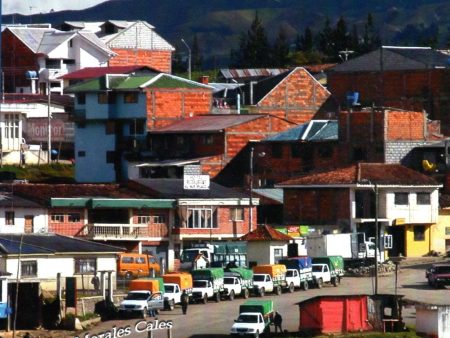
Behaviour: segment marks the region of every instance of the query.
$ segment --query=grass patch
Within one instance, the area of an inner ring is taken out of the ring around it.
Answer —
[[[24,167],[11,165],[5,165],[0,168],[0,172],[5,172],[11,173],[15,175],[16,179],[25,180],[34,183],[40,182],[41,183],[74,183],[74,167],[72,164],[52,163],[51,164],[35,165],[28,165]]]

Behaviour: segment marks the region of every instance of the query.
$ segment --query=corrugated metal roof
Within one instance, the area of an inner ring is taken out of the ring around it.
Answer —
[[[61,253],[117,253],[125,250],[122,248],[86,240],[54,234],[0,234],[0,251],[6,254],[19,254],[20,251],[23,254]]]
[[[38,53],[47,54],[48,54],[63,43],[69,40],[77,34],[73,32],[65,32],[53,31],[51,32],[45,32],[43,35],[37,51]]]
[[[0,207],[4,207],[9,208],[13,207],[34,208],[41,208],[41,205],[38,204],[30,200],[22,198],[18,196],[16,196],[11,193],[0,193]]]
[[[98,67],[86,67],[82,69],[72,72],[60,77],[62,79],[69,80],[88,79],[97,78],[103,76],[107,74],[127,74],[136,72],[140,72],[159,73],[159,72],[147,66],[133,65],[129,65],[125,66],[120,66]]]
[[[7,29],[11,31],[14,35],[26,45],[32,52],[37,53],[43,37],[46,32],[51,32],[56,31],[52,28],[43,28],[13,27],[7,27]]]
[[[263,141],[297,141],[299,140],[306,141],[338,140],[338,122],[334,120],[311,120],[310,122],[300,125],[267,138]]]
[[[265,189],[253,189],[254,193],[261,196],[271,199],[278,202],[282,204],[284,201],[284,193],[283,189],[271,188],[267,188]]]
[[[449,56],[441,52],[430,49],[432,48],[416,47],[394,47],[384,46],[384,47],[355,58],[349,60],[332,68],[330,72],[349,72],[372,71],[380,71],[382,66],[384,71],[393,70],[413,70],[428,69],[438,67],[447,67]]]
[[[238,80],[239,79],[249,78],[262,77],[267,77],[274,76],[287,71],[289,69],[283,68],[261,68],[259,69],[220,69],[220,73],[225,79],[229,80],[234,79]]]
[[[108,54],[111,55],[118,55],[110,49],[95,33],[86,31],[78,31],[77,33],[93,44],[100,48]]]
[[[207,115],[197,116],[181,120],[170,125],[163,127],[154,129],[148,133],[166,133],[189,132],[217,132],[238,125],[261,118],[266,118],[268,115],[256,114],[241,115],[233,114],[221,115],[215,114],[213,115]]]

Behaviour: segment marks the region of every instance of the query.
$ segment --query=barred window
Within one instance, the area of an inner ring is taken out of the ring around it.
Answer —
[[[37,275],[37,261],[21,261],[21,277],[36,277]]]
[[[51,214],[51,222],[56,222],[54,223],[60,222],[58,223],[64,222],[64,214]]]
[[[94,273],[97,269],[97,263],[95,258],[75,258],[75,273],[78,274]]]

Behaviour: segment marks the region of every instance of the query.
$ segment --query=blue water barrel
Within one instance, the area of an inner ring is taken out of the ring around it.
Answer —
[[[358,104],[359,94],[359,92],[348,92],[346,96],[348,104],[353,106],[354,105]]]
[[[38,75],[36,71],[30,70],[28,71],[26,71],[25,74],[26,79],[34,79],[38,78]]]

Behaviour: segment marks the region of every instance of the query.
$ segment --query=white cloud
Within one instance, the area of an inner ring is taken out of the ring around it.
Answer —
[[[5,14],[20,13],[26,15],[40,13],[48,13],[53,9],[54,11],[69,10],[76,10],[85,8],[93,6],[109,0],[78,0],[74,1],[60,0],[3,0],[2,12]]]

